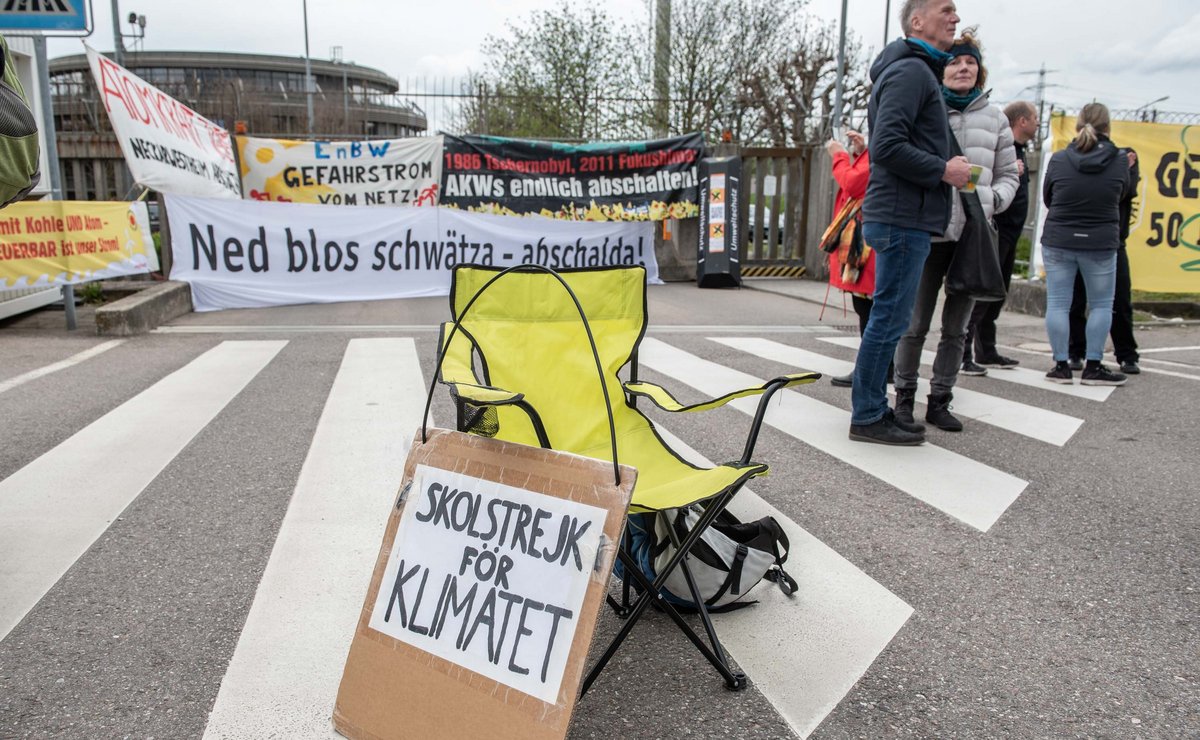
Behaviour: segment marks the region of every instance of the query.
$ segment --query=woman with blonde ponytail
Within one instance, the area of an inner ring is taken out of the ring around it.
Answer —
[[[1047,286],[1046,326],[1056,365],[1045,376],[1052,383],[1074,383],[1073,373],[1069,365],[1069,313],[1076,273],[1082,276],[1090,309],[1086,325],[1086,362],[1080,382],[1085,385],[1122,385],[1127,378],[1100,363],[1111,324],[1116,275],[1117,251],[1120,245],[1119,204],[1131,187],[1130,162],[1109,139],[1110,125],[1109,110],[1101,103],[1085,105],[1077,118],[1075,139],[1065,149],[1052,155],[1043,180],[1043,196],[1048,212],[1041,239]]]

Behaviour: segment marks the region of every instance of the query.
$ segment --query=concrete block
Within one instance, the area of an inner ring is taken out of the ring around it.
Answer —
[[[148,332],[161,324],[193,310],[189,283],[177,281],[167,281],[142,290],[118,301],[98,307],[95,312],[97,334],[105,336],[130,336]]]
[[[1007,310],[1030,315],[1044,317],[1046,309],[1046,285],[1044,281],[1031,281],[1024,279],[1014,278],[1010,285],[1004,308]]]

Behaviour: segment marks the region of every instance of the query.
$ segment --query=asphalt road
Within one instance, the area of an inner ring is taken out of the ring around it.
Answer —
[[[764,586],[760,605],[716,618],[731,653],[751,677],[749,690],[729,693],[662,614],[645,619],[577,709],[571,737],[1200,737],[1200,519],[1195,442],[1200,436],[1200,327],[1164,326],[1139,331],[1147,371],[1100,398],[1003,377],[962,378],[956,407],[973,415],[960,435],[931,431],[926,447],[899,453],[845,442],[850,393],[821,380],[773,403],[755,455],[773,470],[751,484],[747,510],[774,510],[796,530],[789,568],[802,587],[793,601]],[[435,326],[448,315],[444,298],[190,314],[154,333],[113,344],[82,329],[68,334],[53,310],[0,325],[0,567],[0,737],[328,737],[332,695],[353,625],[329,633],[321,660],[289,666],[280,698],[246,683],[277,669],[289,647],[263,615],[275,580],[272,552],[297,553],[318,567],[344,557],[342,544],[314,537],[288,508],[324,473],[336,485],[392,486],[412,424],[412,402],[432,373]],[[652,287],[643,376],[672,388],[683,401],[706,397],[708,385],[769,377],[816,362],[834,370],[853,360],[854,316],[804,300],[824,291],[759,280],[754,289],[705,291],[679,284]],[[361,456],[336,453],[320,432],[341,388],[356,391],[351,369],[378,367],[374,352],[409,370],[381,380],[400,411],[360,430]],[[750,422],[745,409],[729,406],[700,415],[651,414],[663,427],[710,461],[737,458]],[[1000,339],[1028,370],[1048,368],[1040,320],[1005,314]],[[353,582],[329,587],[357,615],[364,589]],[[440,390],[432,414],[443,425],[454,417]],[[597,645],[618,628],[606,610],[597,631]],[[354,545],[373,559],[379,540],[371,534]],[[381,531],[379,517],[367,516],[366,532]]]

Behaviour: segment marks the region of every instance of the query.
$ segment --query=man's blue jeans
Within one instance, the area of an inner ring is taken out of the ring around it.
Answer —
[[[1046,326],[1055,362],[1069,360],[1069,312],[1072,301],[1076,272],[1082,276],[1090,309],[1085,329],[1087,360],[1101,360],[1111,325],[1116,276],[1117,250],[1077,250],[1056,248],[1044,245],[1042,251],[1046,274]]]
[[[876,251],[876,285],[870,317],[857,355],[852,386],[852,425],[873,424],[884,416],[888,408],[886,382],[887,369],[893,358],[898,341],[909,325],[916,295],[924,264],[930,251],[931,235],[925,231],[868,222],[863,225],[864,243]]]

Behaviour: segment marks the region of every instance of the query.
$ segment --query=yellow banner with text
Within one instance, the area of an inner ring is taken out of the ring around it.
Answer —
[[[125,275],[146,273],[159,268],[150,232],[146,203],[67,201],[24,201],[0,210],[0,290],[71,284]]]
[[[1134,205],[1127,246],[1133,289],[1155,292],[1200,293],[1200,126],[1172,125],[1146,122],[1112,121],[1111,139],[1117,146],[1131,148],[1137,153],[1141,179]],[[1065,148],[1075,135],[1076,117],[1062,116],[1051,119],[1054,150]]]

